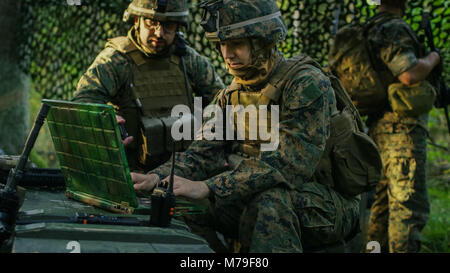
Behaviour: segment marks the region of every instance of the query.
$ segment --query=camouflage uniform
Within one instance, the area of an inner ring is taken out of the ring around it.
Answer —
[[[369,222],[368,241],[378,241],[384,251],[397,252],[418,252],[420,248],[420,233],[426,223],[429,216],[429,201],[426,183],[426,160],[427,148],[426,143],[428,114],[424,114],[416,118],[410,117],[401,117],[390,109],[386,109],[377,115],[369,116],[368,124],[370,128],[370,135],[378,145],[383,163],[383,177],[376,189],[375,201],[371,209],[371,214]],[[391,73],[393,82],[402,73],[410,69],[418,63],[418,58],[422,58],[424,54],[416,37],[412,37],[409,33],[413,33],[412,29],[406,30],[411,27],[399,17],[372,29],[369,33],[370,41],[376,50],[378,59],[382,61]],[[381,13],[375,16],[390,16],[386,13]]]
[[[280,108],[279,146],[277,150],[260,152],[256,155],[241,153],[239,148],[244,144],[252,144],[247,140],[242,141],[202,140],[194,141],[186,152],[176,155],[175,175],[198,181],[204,181],[211,191],[210,197],[211,205],[208,214],[187,219],[194,232],[212,235],[214,231],[207,231],[206,227],[216,230],[231,238],[239,239],[243,252],[301,252],[341,241],[349,234],[358,222],[359,198],[346,199],[331,188],[314,181],[313,174],[325,148],[325,144],[330,132],[330,117],[336,101],[329,79],[317,68],[307,64],[302,70],[281,84],[284,88],[278,101]],[[268,78],[256,87],[236,83],[236,79],[227,89],[221,91],[214,100],[215,104],[225,111],[225,107],[233,103],[228,95],[233,86],[238,85],[238,95],[243,96],[250,92],[258,94],[264,89],[281,64],[286,61],[280,52],[273,50],[275,64]],[[269,15],[278,11],[277,3],[266,1],[239,1],[234,8],[229,6],[237,1],[224,1],[224,6],[220,13],[223,18],[230,18],[239,13],[241,5],[249,7],[249,13],[256,11],[261,13],[251,14],[249,18]],[[259,31],[278,29],[272,37],[283,37],[284,24],[281,15],[261,23]],[[166,163],[153,170],[162,180],[170,173],[170,164]],[[225,39],[234,33],[225,34]],[[211,125],[204,123],[203,128]],[[231,167],[225,167],[228,161]],[[239,35],[246,35],[253,30]]]
[[[137,33],[133,26],[126,37],[120,37],[109,40],[104,49],[98,56],[79,81],[73,100],[79,102],[106,103],[110,102],[119,107],[119,114],[126,119],[125,127],[129,135],[134,136],[135,141],[126,147],[128,160],[132,169],[151,169],[164,162],[169,158],[169,154],[147,158],[145,167],[138,163],[141,152],[142,139],[140,130],[138,105],[133,101],[134,95],[132,88],[143,84],[139,81],[153,82],[159,89],[152,95],[162,99],[166,98],[169,104],[188,104],[183,101],[179,102],[171,101],[170,93],[174,92],[171,88],[173,76],[184,91],[184,76],[174,75],[167,76],[167,72],[156,71],[158,77],[141,75],[140,77],[134,77],[133,71],[141,69],[140,63],[155,63],[155,66],[161,63],[176,63],[180,71],[184,71],[182,65],[175,57],[176,44],[179,39],[178,34],[169,49],[160,54],[150,54],[142,49],[137,38]],[[222,80],[216,72],[214,67],[206,57],[202,56],[190,47],[186,45],[186,53],[183,57],[185,64],[188,83],[193,95],[203,97],[203,105],[208,104],[217,92],[224,87]],[[134,0],[123,16],[126,20],[130,15],[141,16],[147,15],[141,11],[152,10],[157,8],[156,1],[144,0]],[[152,16],[148,16],[163,21],[168,19],[178,21],[182,24],[187,25],[187,16],[159,18],[157,12]],[[185,1],[169,1],[175,13],[179,13],[181,2],[188,13]],[[146,108],[146,102],[142,101],[142,108]],[[170,107],[168,107],[166,115],[170,116]],[[138,54],[131,57],[129,52]],[[167,81],[160,83],[161,79]],[[163,94],[158,92],[168,92]]]

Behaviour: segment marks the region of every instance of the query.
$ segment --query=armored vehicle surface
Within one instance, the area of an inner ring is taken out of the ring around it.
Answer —
[[[68,199],[65,195],[65,190],[59,190],[28,188],[25,193],[25,197],[16,222],[15,234],[11,251],[16,253],[49,252],[68,253],[72,252],[91,253],[176,253],[208,253],[212,252],[205,240],[191,233],[188,228],[183,222],[173,219],[169,227],[157,227],[148,225],[150,215],[126,215],[108,212],[80,202]]]
[[[151,197],[137,197],[132,189],[132,184],[117,124],[110,117],[114,114],[112,106],[97,105],[79,106],[89,108],[87,120],[77,119],[79,104],[73,107],[69,105],[47,102],[53,105],[48,113],[39,116],[28,138],[22,156],[0,156],[0,242],[1,252],[44,252],[59,253],[63,252],[100,253],[108,252],[133,253],[209,253],[213,252],[204,239],[191,233],[187,225],[175,218],[185,213],[201,213],[201,206],[177,199],[168,225],[151,224]],[[38,169],[27,164],[29,153],[45,118],[49,124],[55,146],[62,169]],[[83,145],[95,149],[96,158],[90,153],[82,156]],[[81,130],[84,134],[69,134],[67,130],[62,131],[61,127]],[[89,129],[88,122],[106,126]],[[106,158],[101,158],[102,151],[107,151]],[[84,126],[75,123],[84,121]],[[90,140],[88,131],[93,132]],[[102,121],[101,117],[106,118],[107,122]],[[73,121],[64,120],[65,117]]]

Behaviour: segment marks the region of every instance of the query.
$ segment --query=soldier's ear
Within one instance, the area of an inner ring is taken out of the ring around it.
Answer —
[[[222,53],[220,45],[220,42],[216,42],[215,44],[215,48],[219,54],[220,54],[223,58]]]

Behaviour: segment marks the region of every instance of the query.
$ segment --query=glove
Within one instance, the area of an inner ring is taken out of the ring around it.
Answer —
[[[441,52],[439,48],[435,48],[432,52],[436,52],[439,56],[440,58],[440,62],[433,68],[433,72],[437,73],[437,75],[441,75],[443,71],[443,60]]]

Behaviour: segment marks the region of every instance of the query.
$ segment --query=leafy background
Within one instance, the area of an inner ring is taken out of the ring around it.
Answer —
[[[70,99],[80,78],[104,46],[107,39],[126,34],[131,25],[121,21],[122,15],[130,0],[103,1],[81,0],[80,6],[69,6],[65,0],[23,0],[21,10],[23,16],[22,31],[23,35],[19,47],[22,61],[21,69],[30,74],[32,79],[31,112],[36,114],[42,98],[63,99]],[[327,65],[327,55],[333,39],[332,31],[335,9],[340,8],[339,27],[356,20],[362,22],[375,13],[376,6],[370,5],[364,0],[282,0],[278,2],[288,29],[288,38],[279,46],[288,58],[299,52],[307,53],[323,65]],[[430,112],[429,129],[435,144],[430,143],[428,153],[428,179],[431,204],[431,214],[430,219],[423,233],[424,237],[422,252],[450,252],[449,233],[449,212],[450,158],[449,147],[450,139],[442,111],[434,109]],[[449,35],[450,23],[450,0],[420,0],[411,2],[404,18],[419,35],[423,33],[419,28],[422,10],[430,12],[435,43],[441,50],[444,63],[449,63],[450,57]],[[202,15],[195,5],[200,1],[190,1],[190,27],[184,31],[190,46],[209,58],[227,84],[232,78],[227,74],[221,58],[212,45],[203,36],[203,30],[199,25]],[[42,167],[58,167],[48,129],[44,128],[39,137],[32,156],[33,162]],[[444,66],[447,83],[450,78],[450,66]]]

